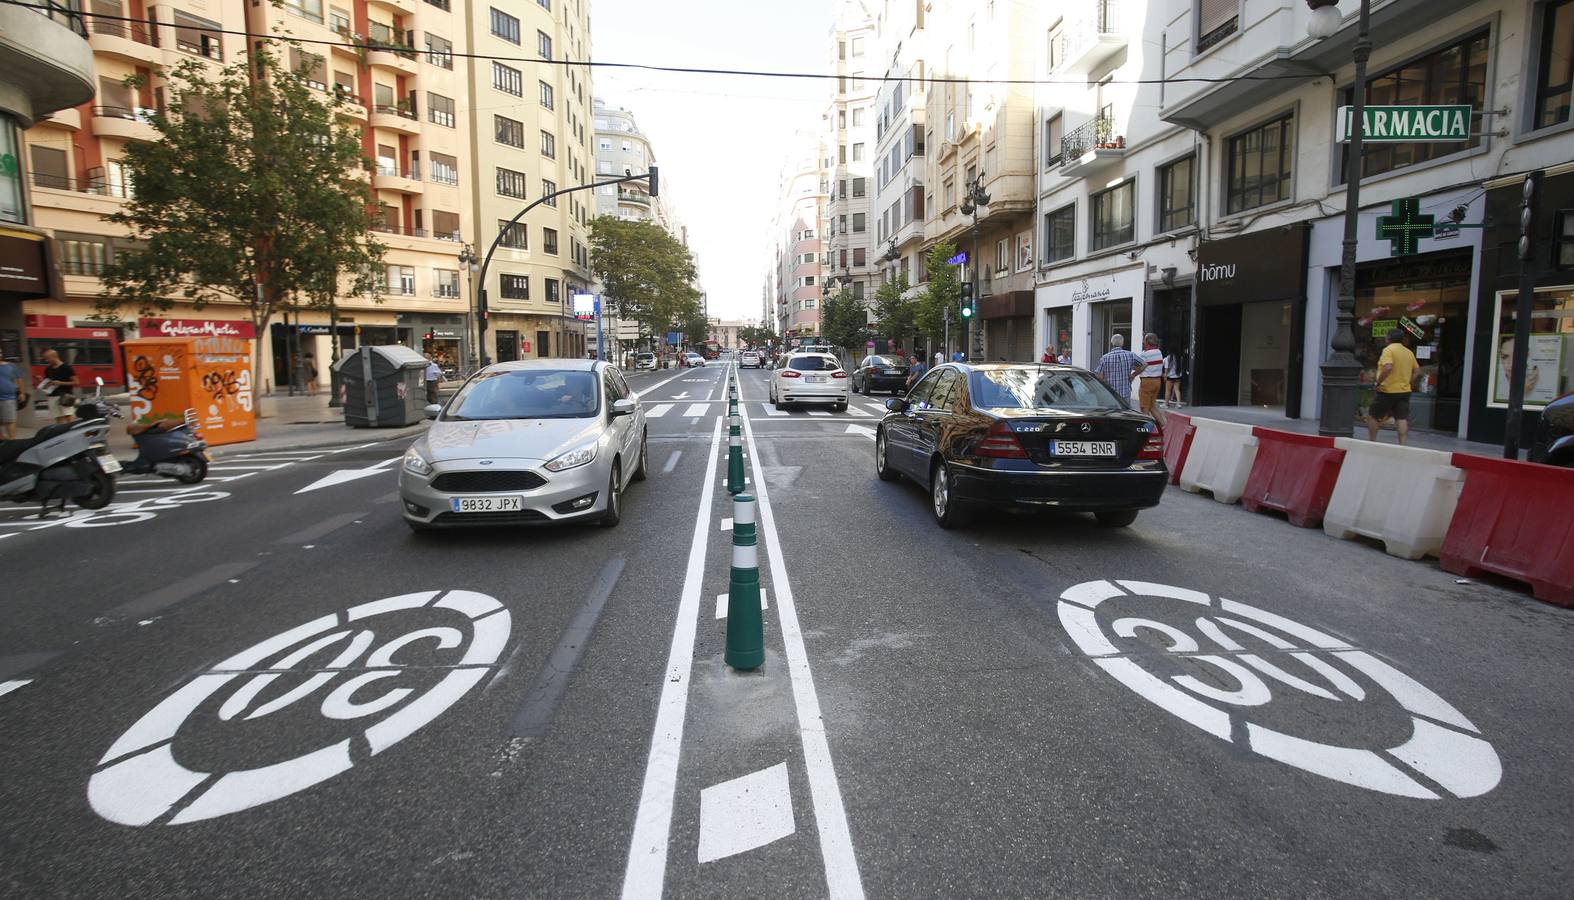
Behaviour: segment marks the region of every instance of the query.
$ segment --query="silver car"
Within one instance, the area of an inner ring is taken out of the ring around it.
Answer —
[[[621,519],[623,491],[631,481],[643,480],[647,473],[646,420],[638,398],[615,367],[593,360],[541,359],[494,364],[473,375],[444,407],[429,406],[426,413],[435,419],[429,431],[409,448],[400,467],[399,486],[405,521],[415,531],[444,526],[538,524],[589,519],[611,527]]]

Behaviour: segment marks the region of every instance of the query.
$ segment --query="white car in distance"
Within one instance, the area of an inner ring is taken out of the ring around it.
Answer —
[[[763,364],[763,360],[761,354],[756,351],[743,351],[739,358],[739,368],[760,368]]]
[[[850,378],[835,355],[820,353],[796,353],[784,358],[770,376],[769,399],[779,411],[794,403],[830,403],[839,411],[847,410],[850,398]]]

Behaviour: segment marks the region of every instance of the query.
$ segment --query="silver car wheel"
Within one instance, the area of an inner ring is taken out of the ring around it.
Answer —
[[[949,483],[947,471],[944,465],[940,465],[936,469],[932,485],[932,498],[936,519],[945,520],[950,501],[949,492]]]

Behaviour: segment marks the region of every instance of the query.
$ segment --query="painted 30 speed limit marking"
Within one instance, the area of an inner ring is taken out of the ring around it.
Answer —
[[[183,824],[216,818],[275,801],[322,783],[383,752],[437,718],[494,670],[512,632],[509,612],[496,598],[474,592],[433,590],[380,599],[316,619],[262,641],[209,668],[173,692],[129,728],[102,757],[86,788],[90,805],[103,818],[122,825]]]
[[[1471,721],[1441,697],[1387,663],[1337,637],[1251,605],[1176,586],[1131,580],[1078,583],[1061,594],[1057,613],[1070,638],[1099,668],[1145,699],[1221,740],[1241,744],[1260,755],[1340,782],[1398,796],[1426,799],[1479,796],[1492,790],[1501,780],[1502,766],[1496,752]],[[1272,729],[1252,720],[1253,711],[1266,712],[1271,702],[1299,694],[1330,702],[1360,704],[1379,700],[1366,694],[1368,684],[1386,693],[1410,717],[1410,738],[1392,747],[1350,746]],[[1124,613],[1148,608],[1168,622]],[[1171,623],[1194,616],[1195,634]],[[1208,672],[1209,679],[1173,673],[1177,668]],[[1165,644],[1163,652],[1153,653],[1149,636]]]

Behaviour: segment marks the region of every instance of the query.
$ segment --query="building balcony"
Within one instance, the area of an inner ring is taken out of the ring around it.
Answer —
[[[154,141],[158,139],[158,133],[148,118],[155,110],[139,107],[131,108],[116,106],[93,106],[92,111],[91,131],[97,137],[127,140]]]
[[[424,193],[419,171],[403,171],[396,167],[379,165],[373,171],[372,185],[374,189],[392,191],[404,194],[417,195]]]
[[[368,65],[382,68],[413,76],[419,73],[418,57],[412,47],[384,45],[380,47],[375,46],[367,51],[366,60]]]
[[[1240,25],[1238,42],[1243,49],[1225,54],[1206,54],[1169,75],[1173,78],[1200,77],[1217,81],[1192,88],[1177,83],[1169,101],[1160,111],[1161,120],[1204,132],[1248,110],[1270,102],[1305,83],[1288,76],[1302,76],[1307,82],[1351,64],[1357,29],[1356,3],[1341,4],[1345,22],[1337,34],[1321,40],[1308,36],[1306,26],[1310,14],[1301,0],[1282,0],[1281,6]],[[1396,43],[1416,30],[1419,23],[1439,21],[1473,4],[1473,0],[1372,0],[1370,31],[1373,46],[1380,48]]]
[[[421,124],[413,109],[406,107],[378,105],[371,108],[370,123],[372,127],[385,129],[409,135],[419,135],[422,129]]]
[[[23,127],[30,127],[38,116],[89,102],[95,95],[96,81],[93,49],[87,40],[81,14],[58,0],[35,0],[29,5],[0,5],[0,69],[9,88],[7,109],[19,118]]]
[[[66,128],[73,132],[82,130],[82,118],[79,108],[71,107],[53,112],[41,117],[39,121]]]
[[[1059,61],[1054,69],[1058,73],[1086,74],[1093,71],[1127,48],[1127,38],[1118,31],[1118,6],[1116,0],[1097,0],[1093,7],[1082,15],[1068,19],[1056,40]]]
[[[118,200],[125,199],[130,195],[124,183],[114,183],[107,179],[102,168],[89,169],[86,177],[76,178],[37,172],[31,172],[31,183],[35,189],[34,198],[35,206],[55,206],[46,201],[47,192],[68,192]],[[76,207],[77,203],[73,202],[66,205]],[[39,193],[40,188],[45,193]]]
[[[369,5],[382,7],[397,12],[402,15],[412,15],[416,13],[418,5],[417,0],[369,0]]]
[[[628,203],[647,208],[651,205],[651,199],[649,195],[638,192],[630,191],[619,191],[618,198],[620,203]]]
[[[1112,116],[1101,115],[1063,135],[1061,146],[1062,162],[1058,173],[1066,177],[1085,177],[1120,162],[1126,155],[1125,135],[1117,134],[1117,126]]]
[[[135,64],[148,65],[163,65],[163,52],[159,45],[157,28],[148,24],[93,18],[90,24],[88,42],[94,52]]]
[[[341,91],[337,94],[341,101],[334,106],[334,111],[338,116],[365,123],[370,116],[363,99],[347,92]]]

